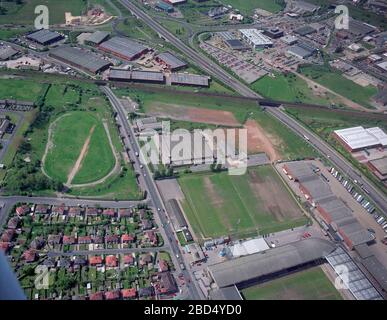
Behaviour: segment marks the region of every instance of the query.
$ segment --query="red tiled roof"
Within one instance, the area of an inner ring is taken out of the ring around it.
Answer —
[[[114,216],[115,214],[115,210],[113,209],[106,209],[103,211],[103,215]]]
[[[24,215],[28,213],[29,213],[30,209],[30,207],[26,205],[24,205],[17,207],[16,210],[17,215],[22,216],[20,215]]]
[[[126,255],[124,255],[123,259],[125,264],[133,264],[134,260],[133,256],[130,254]]]
[[[110,255],[106,257],[106,266],[109,267],[116,267],[118,263],[117,258],[117,257],[113,255]]]
[[[76,241],[75,237],[71,236],[65,236],[67,235],[63,236],[63,244],[75,244],[76,242]]]
[[[78,238],[78,243],[91,243],[92,241],[92,240],[91,236],[81,236],[79,237]]]
[[[122,208],[124,209],[119,209],[119,215],[122,217],[128,217],[132,216],[132,213],[130,209],[126,209]]]
[[[118,235],[109,235],[105,237],[105,241],[108,242],[119,242],[120,239]]]
[[[160,259],[159,262],[159,268],[160,272],[168,271],[169,269],[168,263],[164,260]]]
[[[36,261],[37,257],[37,254],[35,250],[31,249],[26,251],[25,251],[22,256],[23,259],[27,262],[32,262]]]
[[[7,226],[8,224],[8,228],[13,229],[17,228],[19,224],[20,221],[18,217],[14,217],[10,219],[9,220]]]
[[[6,253],[9,251],[11,244],[8,242],[0,242],[0,250],[1,250]]]
[[[121,236],[121,241],[124,242],[131,242],[135,240],[135,236],[131,234],[125,234]]]
[[[92,300],[103,300],[103,293],[101,292],[96,292],[98,293],[90,294],[89,299]]]
[[[11,242],[13,239],[15,234],[15,230],[11,229],[6,229],[8,230],[4,231],[3,235],[1,237],[1,241],[6,242]]]
[[[122,297],[125,298],[135,298],[137,294],[137,292],[135,288],[131,288],[129,289],[125,289],[121,290]]]
[[[108,300],[114,300],[119,298],[120,296],[120,291],[118,290],[114,290],[116,291],[109,291],[105,293],[105,298]]]
[[[91,265],[95,265],[102,264],[103,260],[101,256],[93,256],[89,258],[89,264]]]

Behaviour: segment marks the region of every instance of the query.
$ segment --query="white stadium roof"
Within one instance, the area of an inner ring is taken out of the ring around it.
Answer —
[[[370,147],[378,145],[387,146],[387,135],[383,130],[378,127],[371,128],[365,129],[361,126],[357,126],[359,127],[355,127],[339,130],[334,131],[336,135],[340,137],[352,150]]]

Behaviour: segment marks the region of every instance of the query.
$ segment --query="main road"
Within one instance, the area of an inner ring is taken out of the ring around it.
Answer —
[[[226,71],[208,58],[200,54],[184,43],[177,37],[172,34],[146,13],[129,0],[120,0],[121,3],[136,16],[142,20],[167,41],[169,42],[210,75],[216,78],[243,96],[253,98],[262,98],[261,96],[232,76]],[[368,191],[368,195],[383,212],[387,212],[387,201],[384,194],[370,183],[369,180],[361,175],[358,170],[353,168],[351,164],[334,150],[327,143],[317,136],[313,134],[293,119],[280,110],[275,108],[266,108],[267,111],[301,137],[307,136],[311,145],[331,161],[335,167],[347,175],[350,179],[359,181]]]
[[[186,267],[178,242],[175,237],[174,232],[169,221],[163,201],[147,165],[140,163],[140,147],[133,130],[127,119],[127,116],[121,103],[114,94],[108,87],[101,87],[101,89],[109,99],[120,120],[122,128],[123,129],[129,157],[134,160],[134,169],[142,175],[138,178],[141,179],[148,194],[148,198],[155,209],[155,218],[159,220],[159,229],[167,246],[171,249],[173,256],[172,258],[175,262],[176,269],[181,271],[187,280],[187,288],[189,291],[189,296],[191,299],[198,300],[202,298],[196,286],[196,282],[191,280],[192,276],[190,272]],[[182,264],[185,268],[180,268]]]

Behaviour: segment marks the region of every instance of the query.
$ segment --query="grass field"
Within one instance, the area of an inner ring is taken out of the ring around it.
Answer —
[[[242,0],[222,0],[221,2],[225,4],[233,6],[235,8],[240,10],[243,14],[248,15],[252,15],[254,9],[259,8],[274,13],[276,13],[280,11],[284,8],[284,1],[280,0],[248,0],[250,1]]]
[[[72,184],[82,184],[92,182],[104,177],[111,171],[114,166],[115,160],[110,147],[108,139],[101,120],[91,113],[82,111],[75,111],[67,114],[57,122],[53,130],[52,139],[53,146],[48,153],[44,166],[46,172],[51,177],[65,183],[70,172],[79,157],[82,148],[86,140],[90,134],[90,130],[94,127],[87,153],[81,164],[81,167],[75,176]]]
[[[288,192],[285,186],[271,166],[264,166],[249,169],[246,175],[238,176],[231,176],[226,172],[214,174],[197,174],[183,176],[178,180],[186,198],[182,203],[185,213],[198,238],[216,237],[226,235],[231,235],[237,238],[273,232],[286,229],[305,224],[307,220],[302,214],[301,210]]]
[[[105,176],[107,171],[111,168],[112,150],[107,141],[107,136],[102,123],[103,118],[106,122],[115,150],[122,152],[122,146],[115,123],[110,106],[95,85],[86,82],[72,81],[62,76],[22,72],[23,77],[16,79],[5,79],[4,72],[0,80],[0,98],[12,97],[17,99],[36,100],[48,89],[41,112],[36,108],[32,113],[26,113],[25,119],[17,131],[17,135],[5,157],[10,164],[5,176],[6,186],[5,192],[12,190],[12,194],[20,193],[20,175],[24,174],[23,179],[33,180],[33,172],[30,167],[36,168],[39,172],[35,173],[37,179],[41,180],[40,165],[48,139],[48,128],[50,123],[59,117],[68,114],[77,116],[69,116],[64,140],[59,142],[66,144],[65,139],[71,146],[66,145],[63,150],[76,146],[77,150],[84,141],[73,141],[79,130],[83,135],[82,140],[87,130],[84,127],[86,123],[90,124],[96,121],[97,125],[90,141],[89,149],[81,167],[73,182],[80,183],[91,181],[101,176]],[[131,199],[142,199],[143,196],[137,185],[133,168],[120,156],[121,171],[112,175],[103,183],[85,188],[72,188],[69,193],[75,196],[79,195],[97,198],[126,200]],[[28,190],[28,194],[41,195],[53,195],[53,189],[31,189],[26,187],[21,190]],[[67,165],[69,155],[55,155],[60,164]],[[57,165],[53,158],[51,164],[55,173],[64,176],[66,171],[62,168],[54,169]],[[15,152],[22,141],[29,144],[28,150]],[[28,164],[22,160],[27,157],[32,161]],[[77,155],[70,155],[71,160],[76,159]],[[22,78],[29,76],[29,81]],[[26,132],[26,138],[22,137]],[[30,127],[31,122],[35,125]],[[109,162],[109,166],[105,165]]]
[[[255,82],[251,85],[252,89],[259,93],[265,97],[274,99],[282,101],[293,102],[301,102],[318,104],[325,105],[329,105],[329,102],[325,99],[315,96],[312,91],[304,80],[294,75],[290,74],[286,76],[282,74],[277,73],[274,78],[267,75]]]
[[[29,80],[13,78],[9,79],[5,78],[0,78],[0,99],[12,99],[25,100],[35,102],[40,96],[45,88],[45,86],[32,80]]]
[[[49,25],[57,24],[61,24],[65,22],[65,12],[71,12],[74,16],[79,15],[85,11],[87,0],[68,0],[64,1],[56,0],[24,0],[21,5],[13,2],[2,1],[1,5],[7,10],[5,15],[1,15],[1,24],[14,24],[33,25],[34,21],[37,16],[34,12],[37,5],[46,5],[49,10]]]
[[[345,97],[368,108],[373,108],[370,104],[370,98],[377,93],[377,88],[373,87],[374,86],[363,87],[348,79],[344,77],[339,73],[327,67],[316,66],[309,65],[300,68],[300,72],[320,84]]]
[[[242,291],[243,296],[248,300],[343,300],[340,294],[336,289],[319,266],[308,270],[302,271],[267,282],[263,284],[250,287]]]
[[[271,140],[275,142],[275,147],[284,159],[293,159],[317,156],[316,152],[303,140],[269,114],[260,110],[254,102],[250,101],[226,98],[182,93],[173,94],[173,99],[171,99],[171,93],[164,91],[146,91],[133,88],[125,89],[116,90],[117,96],[129,96],[139,102],[141,109],[145,112],[152,111],[155,105],[171,104],[187,106],[191,107],[227,111],[232,113],[241,125],[251,118],[257,121],[264,130],[271,136]],[[198,128],[203,128],[203,124],[194,124],[188,122],[180,127],[189,129]],[[179,124],[183,121],[179,121],[173,125],[172,129],[176,129]],[[207,125],[209,129],[212,126]]]

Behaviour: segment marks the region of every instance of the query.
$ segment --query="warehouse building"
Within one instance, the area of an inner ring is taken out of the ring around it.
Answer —
[[[50,52],[49,55],[54,58],[74,67],[93,74],[97,74],[109,68],[112,64],[112,63],[103,59],[92,53],[78,48],[70,47],[60,47]]]
[[[172,219],[173,223],[174,226],[176,231],[181,231],[188,228],[188,224],[180,207],[176,199],[172,199],[167,202],[168,211],[168,212],[172,213],[174,219]]]
[[[155,8],[165,12],[170,13],[174,12],[174,10],[173,6],[163,1],[159,1],[158,3],[157,1]]]
[[[172,85],[188,85],[193,86],[208,87],[211,78],[207,76],[198,75],[182,73],[172,73],[170,79]]]
[[[85,38],[85,42],[87,45],[96,46],[107,40],[110,34],[109,32],[101,31],[97,31],[93,33],[86,39]]]
[[[175,5],[184,3],[188,0],[162,0],[172,5]]]
[[[224,42],[230,49],[235,50],[241,51],[251,49],[238,39],[231,39],[229,40],[224,40]]]
[[[299,35],[304,36],[318,32],[317,31],[317,30],[307,25],[305,26],[303,26],[295,30],[294,32]]]
[[[140,57],[144,54],[150,49],[137,42],[127,38],[121,37],[114,37],[99,45],[98,48],[104,51],[115,55],[120,58],[131,61],[136,59]]]
[[[0,60],[2,61],[7,60],[13,57],[19,53],[19,51],[18,51],[13,48],[9,46],[3,46],[1,47],[0,48]]]
[[[316,49],[308,45],[303,43],[300,43],[291,47],[287,50],[287,53],[296,57],[300,59],[306,59],[314,55],[316,51]]]
[[[119,69],[110,69],[108,79],[112,81],[123,81],[128,82],[133,81],[133,82],[156,83],[161,83],[159,84],[165,83],[165,77],[163,73],[162,72],[144,71],[135,71]]]
[[[387,145],[387,136],[382,129],[378,127],[370,128],[366,129],[361,126],[349,128],[333,131],[333,137],[337,139],[344,147],[344,148],[350,152],[353,152],[363,150],[367,148],[386,147]]]
[[[282,37],[284,34],[285,33],[281,30],[277,28],[272,28],[264,31],[263,34],[273,39],[276,39]]]
[[[368,164],[369,167],[374,174],[382,181],[387,181],[387,157],[385,157],[378,159],[369,161]]]
[[[35,31],[31,33],[30,33],[25,37],[29,40],[33,41],[42,45],[49,45],[57,42],[63,39],[64,37],[60,33],[53,31],[52,31],[45,29],[40,29],[42,30]]]
[[[379,63],[376,65],[378,69],[382,71],[383,72],[387,72],[387,61],[386,61]]]
[[[178,58],[171,53],[169,52],[165,52],[156,56],[155,59],[156,61],[164,66],[168,69],[172,71],[180,70],[181,69],[187,67],[187,63]]]
[[[377,29],[373,26],[364,22],[349,18],[349,25],[348,32],[357,37],[363,37],[372,33]]]
[[[362,227],[358,221],[354,218],[351,210],[342,200],[336,197],[331,190],[327,182],[314,172],[311,164],[303,162],[290,162],[283,165],[283,170],[288,177],[299,183],[299,188],[309,202],[315,207],[326,224],[330,226],[331,230],[339,235],[350,250],[357,245],[372,242],[375,238],[369,231]]]
[[[288,45],[293,45],[297,43],[298,39],[297,37],[290,35],[286,35],[281,38],[281,41]]]
[[[326,240],[315,238],[310,238],[304,240],[271,249],[261,252],[222,262],[208,266],[207,270],[211,277],[219,288],[230,287],[236,285],[239,290],[261,282],[276,278],[276,277],[288,274],[295,271],[309,267],[319,265],[325,262],[325,257],[335,250],[335,246],[330,242]]]
[[[249,45],[253,47],[253,49],[259,49],[271,47],[273,46],[273,42],[269,38],[265,36],[261,30],[253,29],[240,29],[239,31],[242,37],[242,39],[246,41]]]

